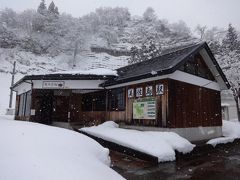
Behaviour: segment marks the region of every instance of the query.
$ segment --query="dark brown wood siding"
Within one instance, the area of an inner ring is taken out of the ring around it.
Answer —
[[[126,95],[128,90],[128,89],[133,88],[135,92],[134,93],[136,92],[136,88],[141,87],[143,88],[143,96],[141,97],[136,97],[136,95],[135,93],[133,98],[128,98],[127,94],[126,97],[126,120],[125,118],[126,123],[134,125],[153,126],[161,127],[165,127],[167,122],[168,101],[168,84],[167,80],[158,80],[156,81],[150,81],[145,83],[141,83],[129,86],[127,86],[126,91]],[[149,97],[154,97],[156,100],[156,118],[155,120],[151,119],[152,120],[146,119],[133,119],[133,102],[137,99],[143,98],[147,98],[147,96],[145,94],[145,90],[147,86],[153,86],[153,95]],[[162,95],[156,95],[156,88],[155,88],[157,84],[163,84],[164,86],[164,94]]]
[[[168,123],[167,127],[172,128],[185,128],[189,127],[208,126],[221,126],[222,124],[221,109],[221,105],[220,92],[215,90],[205,88],[174,80],[169,80],[169,94],[168,99],[169,102]]]

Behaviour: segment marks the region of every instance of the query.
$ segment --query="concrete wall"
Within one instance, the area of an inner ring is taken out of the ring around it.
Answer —
[[[222,92],[221,95],[221,101],[222,107],[224,106],[227,110],[226,114],[227,112],[228,114],[228,119],[227,118],[223,120],[229,120],[230,120],[239,118],[237,116],[237,112],[236,103],[234,99],[232,94],[229,92]]]
[[[205,127],[201,127],[183,128],[162,128],[154,127],[138,126],[134,126],[120,125],[121,128],[132,129],[134,129],[144,131],[151,131],[170,132],[174,132],[192,142],[195,141],[207,140],[215,138],[223,136],[222,135],[222,128],[221,126]]]

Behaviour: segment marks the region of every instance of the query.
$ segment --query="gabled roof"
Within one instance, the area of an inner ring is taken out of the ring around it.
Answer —
[[[189,57],[194,55],[200,51],[201,49],[205,48],[219,74],[222,78],[228,88],[230,87],[228,82],[224,74],[219,66],[210,49],[207,44],[208,43],[203,42],[205,43],[196,44],[168,53],[162,55],[158,57],[148,60],[137,63],[117,69],[118,75],[118,76],[113,79],[107,81],[102,85],[105,86],[109,86],[137,80],[163,75],[170,74],[174,72],[189,59]]]
[[[25,76],[17,82],[14,84],[12,88],[14,88],[20,84],[24,82],[26,82],[34,80],[107,80],[112,79],[116,76],[114,75],[102,75],[84,74],[74,74],[58,73],[56,74],[52,73],[54,74],[38,75],[29,75]]]

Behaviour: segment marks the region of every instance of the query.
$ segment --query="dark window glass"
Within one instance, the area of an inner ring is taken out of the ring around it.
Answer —
[[[103,92],[95,94],[93,99],[94,105],[94,107],[93,107],[95,111],[105,111],[106,109],[106,97],[105,92]]]
[[[25,112],[25,116],[30,116],[31,102],[31,91],[28,91],[26,94],[26,99]]]
[[[83,94],[82,103],[82,110],[85,111],[92,111],[93,110],[92,105],[93,105],[92,100],[93,98],[91,94]]]
[[[25,98],[26,94],[24,93],[20,95],[19,111],[18,115],[20,116],[24,116],[25,109],[25,105],[26,99]]]
[[[110,91],[109,90],[108,99],[108,110],[112,111],[125,110],[125,88],[120,88],[118,89],[114,89]]]
[[[83,111],[105,111],[106,109],[106,96],[104,91],[100,92],[93,93],[83,94],[82,103],[82,107]]]

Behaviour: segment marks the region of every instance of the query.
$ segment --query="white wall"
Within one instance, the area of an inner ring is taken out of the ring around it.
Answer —
[[[239,118],[237,116],[237,112],[236,103],[233,96],[230,92],[227,92],[223,93],[225,92],[221,93],[221,102],[222,106],[224,106],[228,109],[229,119],[225,119],[227,120],[231,120]]]
[[[46,81],[50,82],[53,81],[64,81],[64,87],[61,89],[104,89],[101,87],[99,87],[99,83],[100,84],[104,82],[104,80],[34,80],[33,83],[33,89],[43,89],[43,82]],[[57,88],[52,88],[55,89]],[[49,89],[51,89],[50,87]]]

